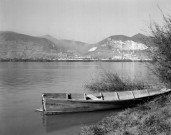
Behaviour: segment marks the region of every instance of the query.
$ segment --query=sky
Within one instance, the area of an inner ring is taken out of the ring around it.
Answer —
[[[36,36],[50,35],[55,37],[58,39],[67,39],[80,41],[89,43],[93,43],[98,42],[112,35],[123,35],[132,36],[138,33],[148,34],[148,27],[152,21],[162,24],[162,16],[161,9],[164,14],[171,14],[171,0],[0,0],[0,31],[12,31],[29,35]]]

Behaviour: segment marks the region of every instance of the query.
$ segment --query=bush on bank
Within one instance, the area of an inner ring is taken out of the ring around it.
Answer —
[[[118,91],[135,90],[143,90],[141,89],[151,88],[151,86],[146,83],[145,83],[138,81],[134,82],[128,79],[123,80],[118,76],[119,75],[114,73],[108,72],[103,73],[105,74],[101,74],[100,79],[95,80],[90,83],[85,85],[85,87],[91,91],[96,92],[101,92]]]
[[[156,46],[158,48],[155,52],[154,54],[154,58],[156,61],[155,69],[154,73],[158,76],[161,81],[164,82],[169,88],[171,85],[171,16],[167,16],[163,15],[163,25],[160,25],[156,23],[152,23],[150,27],[150,29],[152,37],[153,42]]]

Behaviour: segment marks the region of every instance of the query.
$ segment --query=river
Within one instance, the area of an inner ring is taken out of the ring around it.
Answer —
[[[120,75],[123,79],[128,78],[132,80],[138,80],[154,84],[158,82],[158,81],[149,69],[146,63],[140,62],[2,62],[0,65],[0,135],[69,135],[77,135],[80,131],[80,127],[86,124],[90,124],[95,123],[114,111],[109,111],[93,112],[85,113],[65,114],[53,116],[45,116],[40,113],[36,112],[35,113],[35,109],[41,107],[41,94],[45,92],[80,92],[82,93],[86,91],[84,87],[85,84],[91,82],[93,78],[98,78],[101,73],[108,71],[116,73]]]

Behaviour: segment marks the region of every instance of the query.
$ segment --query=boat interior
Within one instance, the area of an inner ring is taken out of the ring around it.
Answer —
[[[74,100],[124,100],[138,98],[150,96],[160,94],[166,91],[164,90],[149,90],[145,89],[147,90],[138,90],[130,91],[114,92],[94,93],[90,94],[82,93],[71,93],[73,94],[67,93],[44,93],[42,96],[45,98],[49,98],[64,99],[71,100],[69,99]]]

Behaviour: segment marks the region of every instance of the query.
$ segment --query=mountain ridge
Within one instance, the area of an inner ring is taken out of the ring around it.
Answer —
[[[58,39],[50,35],[40,36],[32,36],[15,32],[7,31],[1,31],[0,34],[0,59],[49,59],[53,60],[58,59],[65,59],[82,58],[80,57],[89,58],[99,58],[97,59],[106,58],[114,58],[115,55],[120,55],[119,53],[121,50],[123,54],[123,49],[121,45],[125,47],[125,51],[130,51],[132,50],[128,48],[130,48],[134,49],[134,48],[139,46],[140,49],[143,43],[150,37],[148,37],[139,33],[130,37],[123,35],[113,35],[102,40],[94,44],[90,44],[83,42],[64,39]],[[145,46],[144,49],[143,49],[136,50],[140,52],[140,53],[147,50]],[[100,52],[103,55],[99,55]],[[112,55],[107,55],[110,53]]]
[[[148,59],[153,57],[150,54],[150,47],[149,47],[151,43],[150,42],[149,37],[139,33],[135,35],[134,35],[131,37],[130,37],[123,35],[114,35],[110,36],[99,42],[95,44],[92,44],[88,51],[87,56],[96,57],[96,58],[98,57],[114,59]]]

